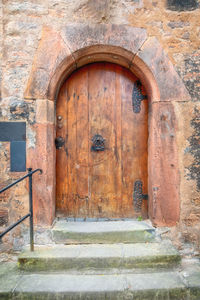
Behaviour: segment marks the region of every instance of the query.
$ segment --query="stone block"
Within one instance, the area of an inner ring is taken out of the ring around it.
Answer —
[[[175,70],[175,69],[168,57],[159,43],[156,38],[149,38],[142,46],[141,50],[137,54],[150,69],[154,76],[159,89],[160,95],[160,101],[189,101],[191,98],[182,81]],[[133,62],[134,64],[134,59]]]
[[[40,124],[52,123],[53,125],[54,121],[54,102],[53,102],[49,100],[41,99],[42,100],[38,99],[36,101],[36,122]]]
[[[13,292],[11,286],[8,290],[6,296],[15,299],[86,299],[91,300],[95,299],[99,300],[108,299],[114,300],[119,299],[135,299],[139,300],[162,299],[189,299],[189,292],[180,278],[178,272],[171,272],[166,272],[135,274],[91,274],[78,274],[58,273],[46,274],[42,273],[36,274],[22,274],[19,279],[15,274],[16,281],[15,283],[16,287]],[[199,299],[197,293],[193,293],[191,299]],[[0,293],[0,297],[4,300],[5,294],[2,290]]]
[[[62,36],[69,46],[71,50],[74,54],[80,49],[86,48],[92,46],[99,45],[116,46],[124,49],[134,54],[137,52],[147,38],[146,30],[139,28],[134,28],[129,26],[109,24],[109,25],[102,24],[98,25],[74,24],[73,25],[69,25],[63,28],[62,32]]]
[[[30,15],[43,15],[48,14],[48,8],[45,2],[41,3],[38,2],[40,1],[35,0],[33,1],[11,1],[7,4],[6,9],[7,12],[9,13],[16,14],[20,14],[24,13]]]
[[[12,262],[8,263],[2,263],[1,261],[0,266],[0,299],[12,299],[12,292],[15,288],[19,281],[21,277],[20,273],[19,272],[16,267],[16,264]]]
[[[135,269],[142,268],[140,269],[151,268],[168,268],[179,264],[180,260],[180,256],[170,243],[140,243],[136,243],[134,244],[101,244],[79,245],[72,245],[45,247],[37,247],[34,252],[26,251],[21,254],[18,259],[19,267],[20,269],[30,271],[38,271],[75,270],[73,269],[80,270],[94,269],[98,270],[102,269]]]
[[[35,217],[36,223],[41,224],[51,225],[53,221],[55,214],[55,156],[55,146],[54,141],[55,137],[54,126],[53,124],[39,124],[41,123],[33,125],[31,129],[35,132],[35,146],[28,149],[27,154],[27,165],[34,169],[38,168],[42,169],[43,175],[35,174],[33,180],[34,180],[33,189],[34,205]]]
[[[23,89],[26,82],[28,76],[28,72],[27,65],[18,65],[8,64],[4,69],[2,76],[2,83],[3,81],[2,90],[2,97],[6,98],[7,97],[11,97],[16,96],[14,97],[22,98],[23,94]]]
[[[56,87],[62,83],[62,80],[78,67],[82,66],[86,64],[98,61],[105,61],[105,60],[122,65],[128,68],[135,54],[143,43],[146,38],[146,31],[138,28],[132,28],[127,26],[107,25],[102,24],[97,26],[96,25],[78,24],[69,25],[64,27],[61,33],[63,39],[71,51],[74,62],[70,61],[67,56],[63,61],[51,79],[48,96],[49,100],[55,98],[55,93]]]
[[[196,102],[185,102],[183,103],[177,102],[174,106],[178,124],[178,129],[176,133],[177,146],[178,150],[178,160],[180,176],[180,197],[182,205],[181,206],[181,212],[180,217],[182,222],[188,226],[194,226],[195,223],[199,224],[199,216],[200,200],[199,193],[200,183],[199,148],[200,139],[199,120],[199,110],[198,106]],[[192,232],[188,235],[191,241],[194,241],[195,228],[193,227],[187,229]]]
[[[74,60],[71,54],[69,49],[62,39],[59,33],[55,31],[48,27],[44,27],[43,30],[41,40],[40,42],[34,58],[32,70],[24,96],[27,99],[47,99],[48,90],[49,86],[50,79],[54,73],[56,69],[60,64],[66,58],[73,64]]]
[[[15,20],[12,20],[7,23],[6,30],[6,34],[9,35],[19,35],[25,32],[37,30],[39,25],[35,22],[31,22],[30,20],[28,21],[25,17],[23,21],[18,19],[19,18],[15,18]]]
[[[145,222],[129,221],[120,221],[106,222],[102,221],[94,222],[68,222],[64,220],[58,220],[55,224],[52,230],[52,234],[53,238],[56,243],[92,243],[121,243],[123,242],[128,243],[132,243],[153,242],[155,238],[154,228],[150,226]]]
[[[149,203],[149,212],[153,222],[154,222],[158,225],[174,226],[179,221],[180,207],[180,198],[179,194],[180,182],[178,162],[178,156],[176,138],[177,122],[174,110],[173,104],[168,102],[163,102],[157,103],[153,103],[151,112],[152,116],[149,132],[149,196],[151,200]]]

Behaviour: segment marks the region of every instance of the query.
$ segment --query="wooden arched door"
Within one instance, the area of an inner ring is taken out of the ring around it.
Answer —
[[[147,174],[148,104],[145,92],[138,79],[128,70],[118,65],[107,63],[94,63],[80,68],[69,77],[61,88],[57,102],[57,137],[56,141],[57,151],[57,163],[56,170],[57,174],[56,201],[57,213],[68,217],[83,218],[133,218],[138,216],[147,217]]]

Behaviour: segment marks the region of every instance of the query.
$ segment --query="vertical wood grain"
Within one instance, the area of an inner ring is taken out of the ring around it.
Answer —
[[[68,158],[67,162],[68,178],[68,202],[69,208],[73,213],[74,217],[76,217],[77,213],[77,186],[76,168],[77,154],[76,156],[77,150],[77,90],[76,77],[74,73],[69,80],[67,89],[68,91],[68,99],[67,107],[68,105],[67,122],[67,144]],[[61,167],[64,168],[64,166]]]
[[[89,115],[88,108],[88,70],[89,69],[85,68],[76,75],[76,102],[77,112],[76,110],[77,118],[77,123],[76,127],[77,131],[76,136],[76,161],[74,162],[76,170],[76,176],[77,186],[76,191],[77,203],[76,201],[77,209],[77,214],[83,217],[87,217],[88,212],[89,192],[89,185],[88,187],[89,181],[89,130],[88,113]]]
[[[140,179],[143,183],[144,188],[143,192],[147,194],[147,151],[148,129],[147,125],[148,111],[147,99],[141,102],[141,112],[137,114],[133,112],[132,101],[133,86],[137,79],[132,73],[120,66],[108,63],[96,63],[84,67],[73,73],[63,86],[60,92],[57,107],[57,115],[61,113],[66,116],[62,130],[57,129],[57,135],[61,134],[66,137],[65,149],[57,150],[57,209],[67,215],[77,217],[137,217],[138,215],[147,216],[147,202],[143,201],[142,211],[138,213],[134,212],[133,195],[134,181]],[[102,135],[105,140],[105,151],[91,152],[92,137],[97,134]]]
[[[68,110],[67,103],[67,83],[64,83],[60,91],[59,97],[57,101],[56,112],[56,116],[60,116],[63,118],[62,119],[60,123],[62,124],[62,128],[58,128],[58,121],[56,117],[56,121],[56,137],[60,137],[60,136],[66,139],[64,147],[61,148],[56,150],[56,207],[57,211],[68,211],[68,173],[67,166],[68,168],[67,140],[66,138],[68,133],[67,124],[67,114]]]

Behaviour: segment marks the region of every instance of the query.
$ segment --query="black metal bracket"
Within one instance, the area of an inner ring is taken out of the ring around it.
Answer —
[[[93,136],[92,141],[91,151],[104,151],[105,149],[105,140],[101,135],[95,134],[97,135]]]
[[[143,185],[141,180],[136,180],[134,184],[133,201],[133,205],[136,212],[137,212],[141,211],[142,203],[143,199],[146,200],[148,199],[148,195],[147,194],[143,194],[142,187]]]
[[[142,86],[140,81],[138,79],[134,84],[133,86],[132,99],[133,112],[136,113],[140,113],[141,109],[141,101],[145,100],[146,98],[147,100],[147,96],[142,94],[141,88]]]
[[[55,143],[56,149],[61,149],[65,143],[65,139],[64,141],[63,137],[60,136],[55,139]]]

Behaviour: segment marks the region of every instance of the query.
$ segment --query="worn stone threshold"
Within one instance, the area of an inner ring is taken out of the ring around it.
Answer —
[[[76,232],[99,232],[122,231],[131,230],[129,231],[142,230],[154,230],[154,227],[149,224],[148,221],[139,221],[132,219],[125,219],[121,220],[117,219],[107,220],[109,219],[89,219],[86,221],[79,219],[75,221],[74,221],[70,218],[62,218],[55,221],[54,229],[63,229],[70,230]]]
[[[53,240],[57,243],[64,243],[68,244],[73,243],[122,243],[148,242],[155,241],[155,228],[154,228],[146,222],[142,221],[131,220],[119,221],[106,221],[81,222],[79,221],[75,222],[69,221],[65,219],[61,219],[56,221],[52,229],[52,234]]]
[[[137,222],[139,221],[138,220],[137,218],[105,218],[92,218],[86,217],[82,218],[70,217],[65,217],[61,214],[62,215],[57,215],[56,218],[57,221],[72,222],[114,222],[118,221],[122,222],[131,221]],[[139,222],[144,222],[149,221],[149,219],[147,219],[143,221],[142,220],[140,221]]]

